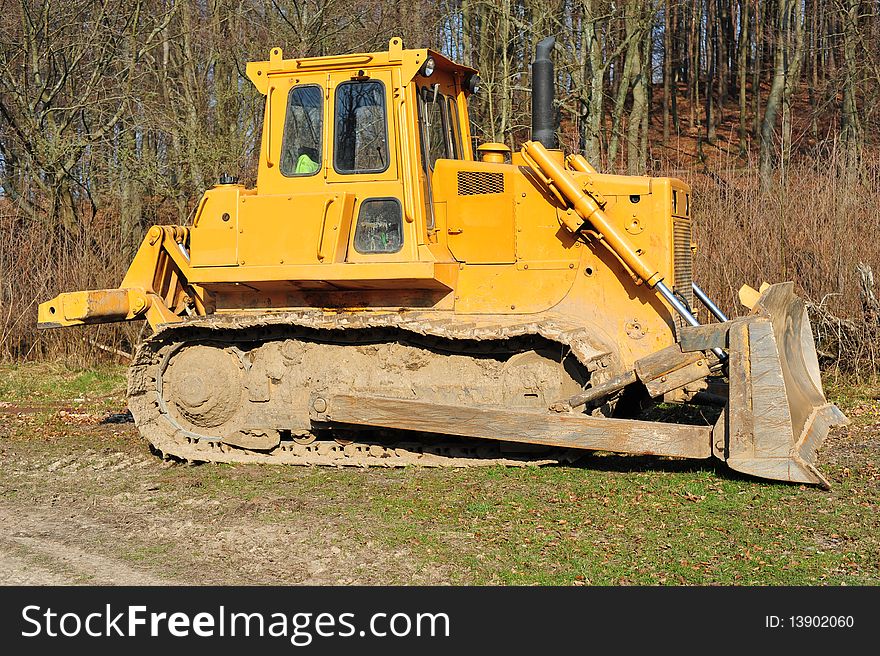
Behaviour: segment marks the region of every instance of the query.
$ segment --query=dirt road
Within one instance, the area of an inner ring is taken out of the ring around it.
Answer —
[[[296,487],[297,478],[315,476],[314,470],[295,469],[274,473],[263,467],[274,489],[253,499],[255,489],[269,489],[269,481],[253,476],[260,468],[177,465],[152,456],[131,423],[96,423],[101,416],[74,412],[47,416],[31,408],[0,408],[0,420],[7,430],[32,428],[42,434],[40,439],[3,440],[0,460],[0,584],[259,584],[442,583],[443,568],[419,563],[403,550],[385,550],[360,532],[341,525],[339,511],[326,499],[304,500],[284,495]]]
[[[59,537],[80,533],[90,530],[76,514],[39,511],[28,513],[17,507],[0,505],[0,524],[5,528],[0,538],[0,578],[4,583],[29,585],[36,584],[54,585],[87,582],[95,584],[161,585],[169,582],[147,572],[136,569],[123,562],[59,541]]]

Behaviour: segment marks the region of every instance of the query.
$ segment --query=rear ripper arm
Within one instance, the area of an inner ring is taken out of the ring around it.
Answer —
[[[206,315],[205,294],[203,288],[187,283],[190,266],[188,250],[189,229],[178,226],[153,226],[148,232],[118,289],[89,290],[63,293],[39,305],[38,327],[47,328],[122,321],[145,318],[155,330],[158,325],[182,321],[181,315]]]

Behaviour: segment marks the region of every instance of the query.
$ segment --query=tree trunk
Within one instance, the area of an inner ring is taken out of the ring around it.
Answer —
[[[603,47],[600,38],[601,30],[595,13],[593,0],[585,0],[585,24],[584,31],[586,43],[585,47],[590,65],[590,83],[588,109],[584,124],[584,132],[585,156],[596,166],[600,165],[602,160],[602,133],[604,122],[604,92],[605,64],[603,60]]]
[[[688,46],[689,50],[689,88],[689,125],[692,130],[699,127],[699,114],[696,109],[699,103],[700,54],[700,26],[702,22],[702,3],[697,0],[691,10],[691,15]]]
[[[609,166],[614,166],[618,150],[625,103],[635,76],[638,75],[640,66],[641,36],[638,17],[639,13],[639,0],[630,0],[625,9],[625,37],[626,51],[622,73],[619,79],[619,84],[613,108],[611,137],[608,150]]]
[[[670,109],[672,114],[672,123],[677,136],[680,132],[680,122],[677,103],[678,87],[678,83],[681,79],[681,66],[680,39],[676,39],[672,41],[673,65],[673,86],[670,105]],[[672,7],[672,25],[674,30],[678,33],[679,22],[678,15],[678,3],[676,2]]]
[[[718,109],[715,128],[722,118],[722,113],[728,96],[729,80],[729,63],[728,59],[730,22],[729,15],[729,0],[716,0],[715,9],[715,21],[714,30],[716,35],[715,42],[715,72],[717,79],[717,90],[716,101]]]
[[[858,16],[860,0],[846,0],[846,4],[841,7],[841,20],[843,29],[844,49],[844,69],[843,90],[841,108],[841,140],[844,152],[844,165],[847,171],[858,169],[862,147],[862,132],[856,97],[856,77],[857,73],[856,46],[858,38]]]
[[[745,156],[748,149],[747,138],[747,58],[749,47],[749,0],[740,0],[740,27],[737,58],[737,77],[739,96],[739,156]]]
[[[631,176],[645,173],[647,154],[647,121],[649,105],[649,81],[650,69],[648,64],[650,56],[649,40],[651,36],[650,24],[652,15],[642,7],[637,7],[638,14],[637,25],[634,41],[637,45],[632,74],[633,83],[632,90],[632,104],[627,131],[627,171]],[[635,0],[634,5],[640,5],[640,0]]]
[[[755,39],[755,56],[753,64],[752,79],[752,97],[753,133],[755,137],[759,137],[761,122],[761,76],[764,59],[764,32],[765,28],[763,22],[764,13],[761,6],[760,0],[754,0],[753,20]]]
[[[499,115],[498,119],[499,123],[498,132],[502,142],[507,144],[513,149],[513,136],[510,128],[512,121],[512,107],[511,70],[508,52],[509,46],[511,19],[511,0],[501,0],[499,23],[500,49],[500,70],[498,74]]]
[[[778,6],[776,22],[773,77],[765,108],[764,116],[761,124],[759,161],[761,184],[765,189],[769,187],[772,168],[772,158],[774,150],[774,141],[777,117],[782,103],[786,82],[787,37],[784,31],[787,23],[786,19],[791,3],[800,0],[778,0]]]
[[[707,28],[706,37],[706,48],[707,74],[705,96],[706,140],[711,144],[715,142],[716,136],[715,109],[715,79],[717,74],[719,57],[718,46],[720,32],[718,18],[716,14],[716,4],[710,0],[707,4],[706,11]]]
[[[650,118],[653,101],[653,87],[651,77],[651,63],[653,59],[653,23],[654,17],[649,4],[644,16],[644,39],[642,67],[643,74],[642,76],[645,93],[645,104],[641,114],[641,131],[639,139],[639,147],[638,151],[639,167],[641,173],[646,173],[648,165],[648,133],[650,125]]]
[[[143,205],[140,190],[140,186],[132,169],[131,164],[139,160],[136,150],[135,127],[124,121],[121,125],[120,146],[119,215],[123,257],[127,263],[132,260],[143,235],[141,231]]]
[[[471,0],[461,0],[462,28],[462,63],[471,66],[475,65],[471,35],[471,31],[474,19]]]
[[[670,0],[664,0],[664,19],[663,74],[663,108],[662,112],[663,130],[662,142],[664,146],[668,146],[670,133],[670,97],[672,66],[672,58],[671,45],[672,41],[671,34],[672,26],[670,18]]]
[[[77,217],[75,200],[70,186],[70,182],[66,175],[61,175],[54,192],[53,204],[53,211],[50,219],[57,219],[68,235],[75,235],[79,227]]]
[[[785,81],[782,104],[782,136],[781,165],[786,168],[791,158],[792,138],[792,96],[799,83],[804,51],[804,9],[802,0],[794,0],[789,6],[789,12],[786,17],[788,27],[786,31],[789,37],[786,61]]]

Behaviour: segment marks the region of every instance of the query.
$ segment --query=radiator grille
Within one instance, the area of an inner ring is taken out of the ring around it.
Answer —
[[[457,171],[458,196],[472,195],[493,194],[504,193],[504,174],[496,172],[474,171]]]
[[[692,308],[694,300],[692,286],[692,252],[691,248],[692,238],[692,228],[690,219],[678,217],[673,217],[674,247],[674,271],[673,290],[687,301],[688,306]],[[679,328],[685,325],[680,317],[676,317],[676,321]]]

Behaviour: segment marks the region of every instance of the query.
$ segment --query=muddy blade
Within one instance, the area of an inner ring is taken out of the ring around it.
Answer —
[[[819,366],[809,320],[803,301],[794,294],[792,282],[769,287],[756,303],[749,320],[735,324],[730,330],[729,403],[722,422],[726,435],[724,456],[729,466],[735,470],[764,478],[829,486],[815,466],[817,452],[832,426],[849,423],[847,419],[837,407],[827,401],[822,389]]]

